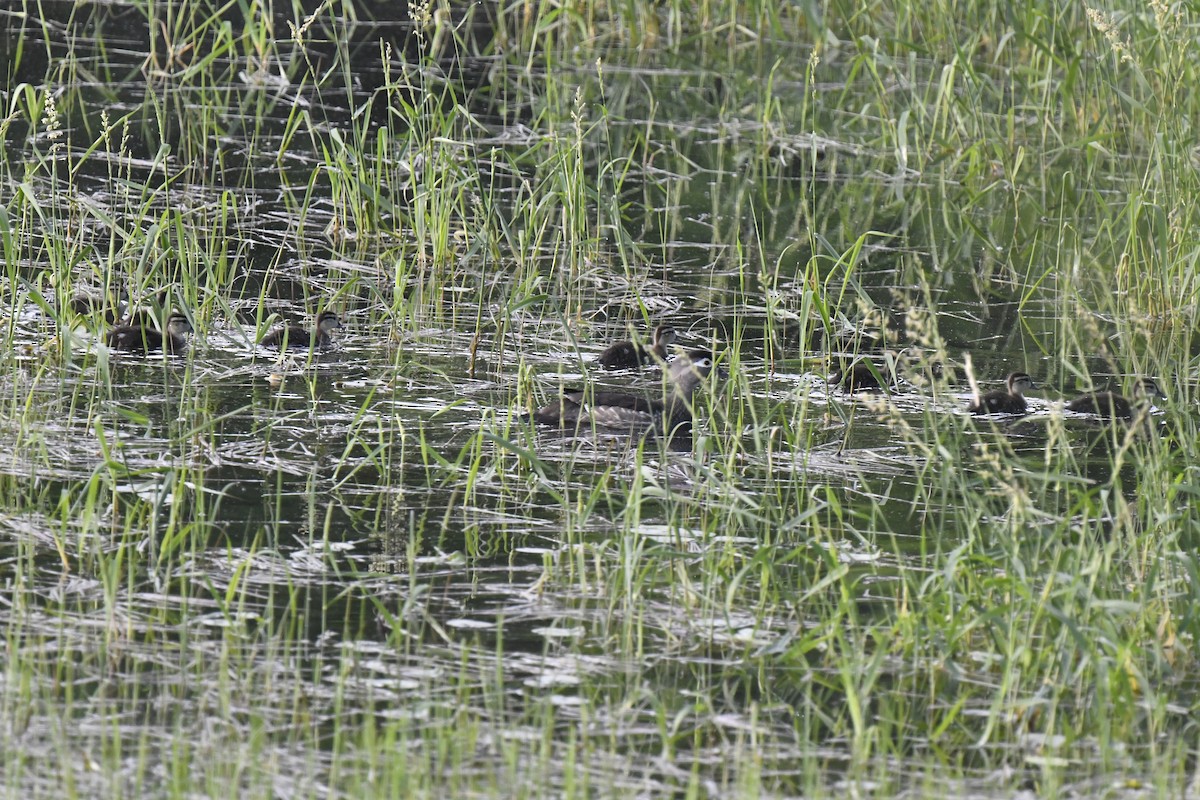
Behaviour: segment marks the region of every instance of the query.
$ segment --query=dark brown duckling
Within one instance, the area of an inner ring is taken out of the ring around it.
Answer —
[[[158,318],[157,313],[146,306],[134,306],[129,292],[123,292],[119,298],[88,288],[83,288],[71,297],[68,306],[71,312],[78,317],[97,319],[108,325],[117,325],[129,327],[139,327],[155,326]],[[169,290],[160,290],[153,298],[153,307],[160,310],[169,308],[171,304]]]
[[[897,377],[893,368],[893,364],[878,366],[865,359],[858,359],[847,367],[834,371],[827,380],[828,385],[838,386],[848,392],[868,391],[895,388],[897,384]],[[883,384],[879,381],[883,377]]]
[[[927,360],[926,354],[918,348],[909,347],[899,351],[888,350],[879,358],[856,357],[847,367],[843,360],[840,369],[834,371],[827,380],[828,385],[837,386],[847,392],[874,391],[881,390],[890,392],[899,390],[904,382],[929,383],[942,377],[942,366],[940,362]]]
[[[564,393],[558,400],[534,411],[531,416],[535,422],[565,428],[575,428],[590,424],[600,428],[640,433],[654,431],[671,433],[690,426],[692,419],[692,400],[695,393],[714,371],[714,359],[705,356],[695,360],[682,355],[671,364],[666,377],[670,392],[663,400],[611,391],[576,391]]]
[[[106,338],[107,345],[113,349],[132,352],[146,353],[161,350],[167,353],[179,353],[186,349],[185,335],[192,332],[192,327],[186,316],[177,312],[169,316],[165,332],[155,328],[151,322],[119,326],[110,330]]]
[[[609,369],[636,368],[651,360],[661,362],[665,360],[669,346],[676,340],[677,334],[673,328],[667,325],[660,325],[654,331],[653,344],[648,348],[631,341],[620,341],[605,349],[597,358],[597,363],[601,366]]]
[[[1067,403],[1065,409],[1075,412],[1092,415],[1108,420],[1130,420],[1139,409],[1148,407],[1153,398],[1166,399],[1166,395],[1156,381],[1150,378],[1141,378],[1134,386],[1132,400],[1113,392],[1096,392],[1083,395]]]
[[[99,318],[105,325],[114,325],[120,321],[123,315],[123,303],[110,304],[106,298],[88,293],[80,293],[73,296],[69,302],[70,311],[77,317],[92,318]]]
[[[1006,390],[999,390],[986,393],[978,397],[976,401],[968,406],[968,411],[973,414],[1024,414],[1027,410],[1027,403],[1022,393],[1038,387],[1029,374],[1021,372],[1014,372],[1008,375],[1006,382]]]
[[[279,349],[326,349],[332,344],[332,332],[341,328],[340,320],[335,313],[327,311],[318,315],[315,328],[311,332],[298,323],[290,322],[268,333],[259,343],[261,347]]]

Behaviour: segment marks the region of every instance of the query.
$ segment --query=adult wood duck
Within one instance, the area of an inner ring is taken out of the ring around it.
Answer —
[[[973,414],[1024,414],[1027,410],[1027,403],[1023,395],[1024,392],[1038,387],[1029,374],[1021,372],[1013,372],[1006,377],[1006,390],[999,390],[986,393],[978,397],[973,403],[968,406],[968,411]]]
[[[1075,412],[1092,415],[1108,420],[1130,420],[1138,410],[1149,406],[1153,398],[1166,399],[1166,395],[1154,379],[1143,377],[1134,384],[1132,400],[1113,392],[1095,392],[1082,395],[1067,403],[1065,409]]]
[[[107,333],[106,342],[109,347],[118,350],[145,353],[161,350],[167,353],[179,353],[186,349],[186,335],[192,332],[192,327],[186,316],[177,312],[169,315],[165,331],[160,331],[149,321],[114,327]]]
[[[666,433],[689,430],[693,415],[692,404],[695,393],[714,371],[713,358],[706,356],[696,359],[681,356],[670,364],[666,379],[669,389],[663,400],[613,391],[598,390],[594,391],[583,390],[564,393],[558,400],[534,411],[531,416],[535,422],[564,428],[576,428],[586,425],[594,425],[598,428],[635,433],[659,432]]]
[[[667,325],[660,325],[654,331],[652,345],[648,347],[629,341],[618,342],[605,349],[597,358],[597,363],[604,368],[613,369],[640,367],[644,363],[652,360],[660,362],[665,361],[668,349],[678,336],[675,329]]]
[[[317,318],[315,327],[310,331],[298,323],[290,322],[277,328],[265,336],[259,343],[262,347],[278,349],[326,349],[332,344],[332,332],[341,328],[340,320],[335,313],[327,311],[321,313]]]

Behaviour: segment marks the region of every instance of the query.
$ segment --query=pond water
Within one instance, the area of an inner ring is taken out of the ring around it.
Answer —
[[[1187,786],[1193,746],[1191,510],[1165,511],[1192,486],[1191,336],[1153,313],[1154,287],[1105,259],[1144,222],[1117,225],[1148,149],[1116,155],[1047,136],[1046,102],[1028,79],[1045,64],[991,43],[957,55],[882,47],[865,33],[818,36],[798,18],[687,44],[666,9],[636,37],[621,22],[480,4],[419,22],[344,15],[331,7],[222,9],[53,3],[7,11],[2,238],[7,284],[2,460],[3,785],[10,796],[982,796],[1138,796]],[[590,363],[607,344],[665,322],[679,330],[681,346],[712,351],[729,376],[702,389],[691,448],[598,431],[568,437],[522,416],[567,388],[585,385],[662,396],[654,370],[606,372]],[[165,357],[109,351],[100,315],[65,310],[85,290],[105,302],[187,309],[196,331],[185,354]],[[1137,373],[1160,375],[1171,399],[1130,425],[1107,425],[1061,410],[1060,398]],[[309,323],[323,309],[343,319],[333,349],[277,355],[253,344],[280,319]],[[1015,369],[1038,378],[1027,418],[971,419],[972,381],[993,390]],[[882,369],[903,348],[906,376],[897,392],[849,392],[826,383],[831,371],[865,355]]]

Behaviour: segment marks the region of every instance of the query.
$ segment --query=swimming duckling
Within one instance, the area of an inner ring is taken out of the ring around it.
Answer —
[[[929,361],[926,353],[915,347],[908,347],[898,351],[890,350],[883,353],[881,359],[860,357],[853,360],[848,367],[843,360],[840,368],[834,371],[827,380],[827,385],[836,386],[848,392],[883,390],[890,391],[898,390],[904,382],[926,384],[941,378],[943,371],[940,361]]]
[[[1148,406],[1153,398],[1166,399],[1166,395],[1155,380],[1143,377],[1134,384],[1132,401],[1114,392],[1095,392],[1083,395],[1067,403],[1065,407],[1069,411],[1097,416],[1111,421],[1116,419],[1131,420],[1135,411]]]
[[[123,303],[110,304],[107,298],[92,293],[80,292],[71,297],[68,306],[70,310],[76,317],[89,318],[97,317],[107,325],[114,325],[121,320],[123,312]]]
[[[888,378],[894,378],[894,375],[888,375],[886,368],[877,367],[867,359],[858,359],[849,366],[841,369],[835,369],[826,382],[831,386],[838,386],[848,392],[872,391],[884,387],[880,382],[881,376],[889,387],[895,383]]]
[[[157,330],[150,321],[134,324],[118,326],[110,330],[106,338],[107,345],[113,349],[132,352],[147,353],[159,350],[169,353],[181,353],[186,347],[185,336],[193,330],[186,316],[177,312],[169,315],[165,332]]]
[[[650,360],[661,362],[666,359],[668,347],[676,340],[677,334],[673,328],[667,325],[659,325],[654,331],[652,347],[645,347],[631,341],[620,341],[605,349],[597,358],[597,363],[607,369],[635,368]]]
[[[340,320],[334,312],[326,311],[318,315],[315,328],[310,332],[298,323],[290,322],[267,334],[259,343],[261,347],[280,349],[324,349],[332,345],[332,332],[341,328]]]
[[[714,360],[706,356],[694,360],[683,355],[672,362],[666,376],[670,391],[668,396],[662,400],[610,391],[576,391],[564,393],[558,400],[534,411],[531,416],[534,421],[563,428],[575,428],[589,423],[601,428],[627,431],[636,433],[652,431],[669,432],[690,428],[692,417],[692,397],[714,370]]]
[[[848,366],[834,371],[827,380],[828,385],[837,386],[848,392],[870,391],[884,389],[890,390],[896,387],[898,382],[898,355],[889,355],[885,364],[877,365],[865,358],[857,359]]]
[[[158,318],[151,308],[144,306],[135,306],[128,291],[122,292],[118,298],[89,287],[82,287],[69,299],[68,308],[76,317],[95,320],[106,325],[133,327],[154,327]],[[160,290],[153,299],[153,308],[162,309],[169,308],[171,304],[168,290]]]
[[[1036,382],[1027,374],[1022,372],[1014,372],[1008,375],[1006,382],[1007,390],[999,390],[986,393],[978,397],[976,401],[968,406],[968,411],[973,414],[1024,414],[1027,410],[1027,404],[1022,392],[1037,388]]]

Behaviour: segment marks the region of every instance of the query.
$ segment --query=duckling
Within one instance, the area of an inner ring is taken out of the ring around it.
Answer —
[[[858,359],[845,368],[835,369],[826,382],[831,386],[838,386],[848,392],[870,391],[883,388],[876,374],[883,375],[884,371],[865,359]],[[884,375],[884,381],[890,376]]]
[[[897,368],[896,357],[889,357],[886,364],[877,365],[865,358],[857,359],[848,366],[834,371],[827,380],[828,385],[839,387],[848,392],[868,391],[895,388],[897,384]],[[880,378],[884,379],[882,384]]]
[[[261,347],[280,349],[292,348],[309,349],[324,349],[332,345],[332,332],[341,328],[340,320],[334,312],[324,311],[317,318],[315,328],[310,332],[301,325],[293,322],[288,323],[267,334],[259,343]]]
[[[661,362],[666,359],[668,347],[677,339],[677,332],[669,325],[659,325],[655,330],[653,336],[653,345],[647,348],[631,341],[620,341],[605,349],[597,358],[597,363],[607,369],[636,368],[651,360]]]
[[[71,297],[68,306],[71,312],[77,317],[88,318],[97,317],[107,325],[114,325],[121,319],[123,312],[123,304],[119,303],[115,305],[110,304],[106,298],[90,293],[80,292]]]
[[[80,318],[96,320],[106,325],[115,326],[140,327],[153,326],[156,322],[155,313],[149,308],[135,306],[129,292],[125,291],[116,297],[88,287],[83,287],[69,299],[68,307],[73,315]],[[170,307],[169,290],[162,290],[154,297],[154,306],[160,310]]]
[[[707,356],[694,359],[681,355],[670,366],[666,378],[670,391],[668,396],[663,400],[609,391],[576,391],[564,393],[557,401],[537,409],[530,415],[535,422],[565,428],[574,428],[591,423],[601,428],[627,431],[634,433],[655,431],[672,433],[678,430],[690,429],[692,418],[692,400],[695,393],[714,370],[714,360]]]
[[[1083,395],[1067,403],[1064,408],[1074,412],[1093,415],[1110,421],[1118,419],[1130,420],[1140,408],[1147,407],[1153,398],[1167,399],[1159,384],[1151,378],[1145,377],[1140,379],[1134,384],[1132,401],[1114,392],[1095,392]]]
[[[827,380],[827,384],[839,387],[848,392],[871,391],[876,390],[893,391],[899,389],[903,381],[926,383],[942,378],[943,367],[939,361],[928,361],[925,353],[916,347],[907,347],[901,350],[886,350],[881,359],[855,358],[848,367],[843,360],[840,369],[834,371]]]
[[[968,411],[973,414],[993,414],[997,413],[1012,414],[1024,414],[1027,410],[1027,404],[1022,392],[1037,388],[1036,382],[1028,374],[1021,372],[1013,372],[1007,376],[1006,383],[1007,391],[998,390],[986,393],[980,396],[968,407]]]
[[[107,333],[106,342],[109,347],[118,350],[145,353],[161,350],[167,353],[181,353],[186,347],[185,336],[193,330],[186,316],[176,312],[169,315],[165,332],[156,329],[150,321],[114,327]]]

